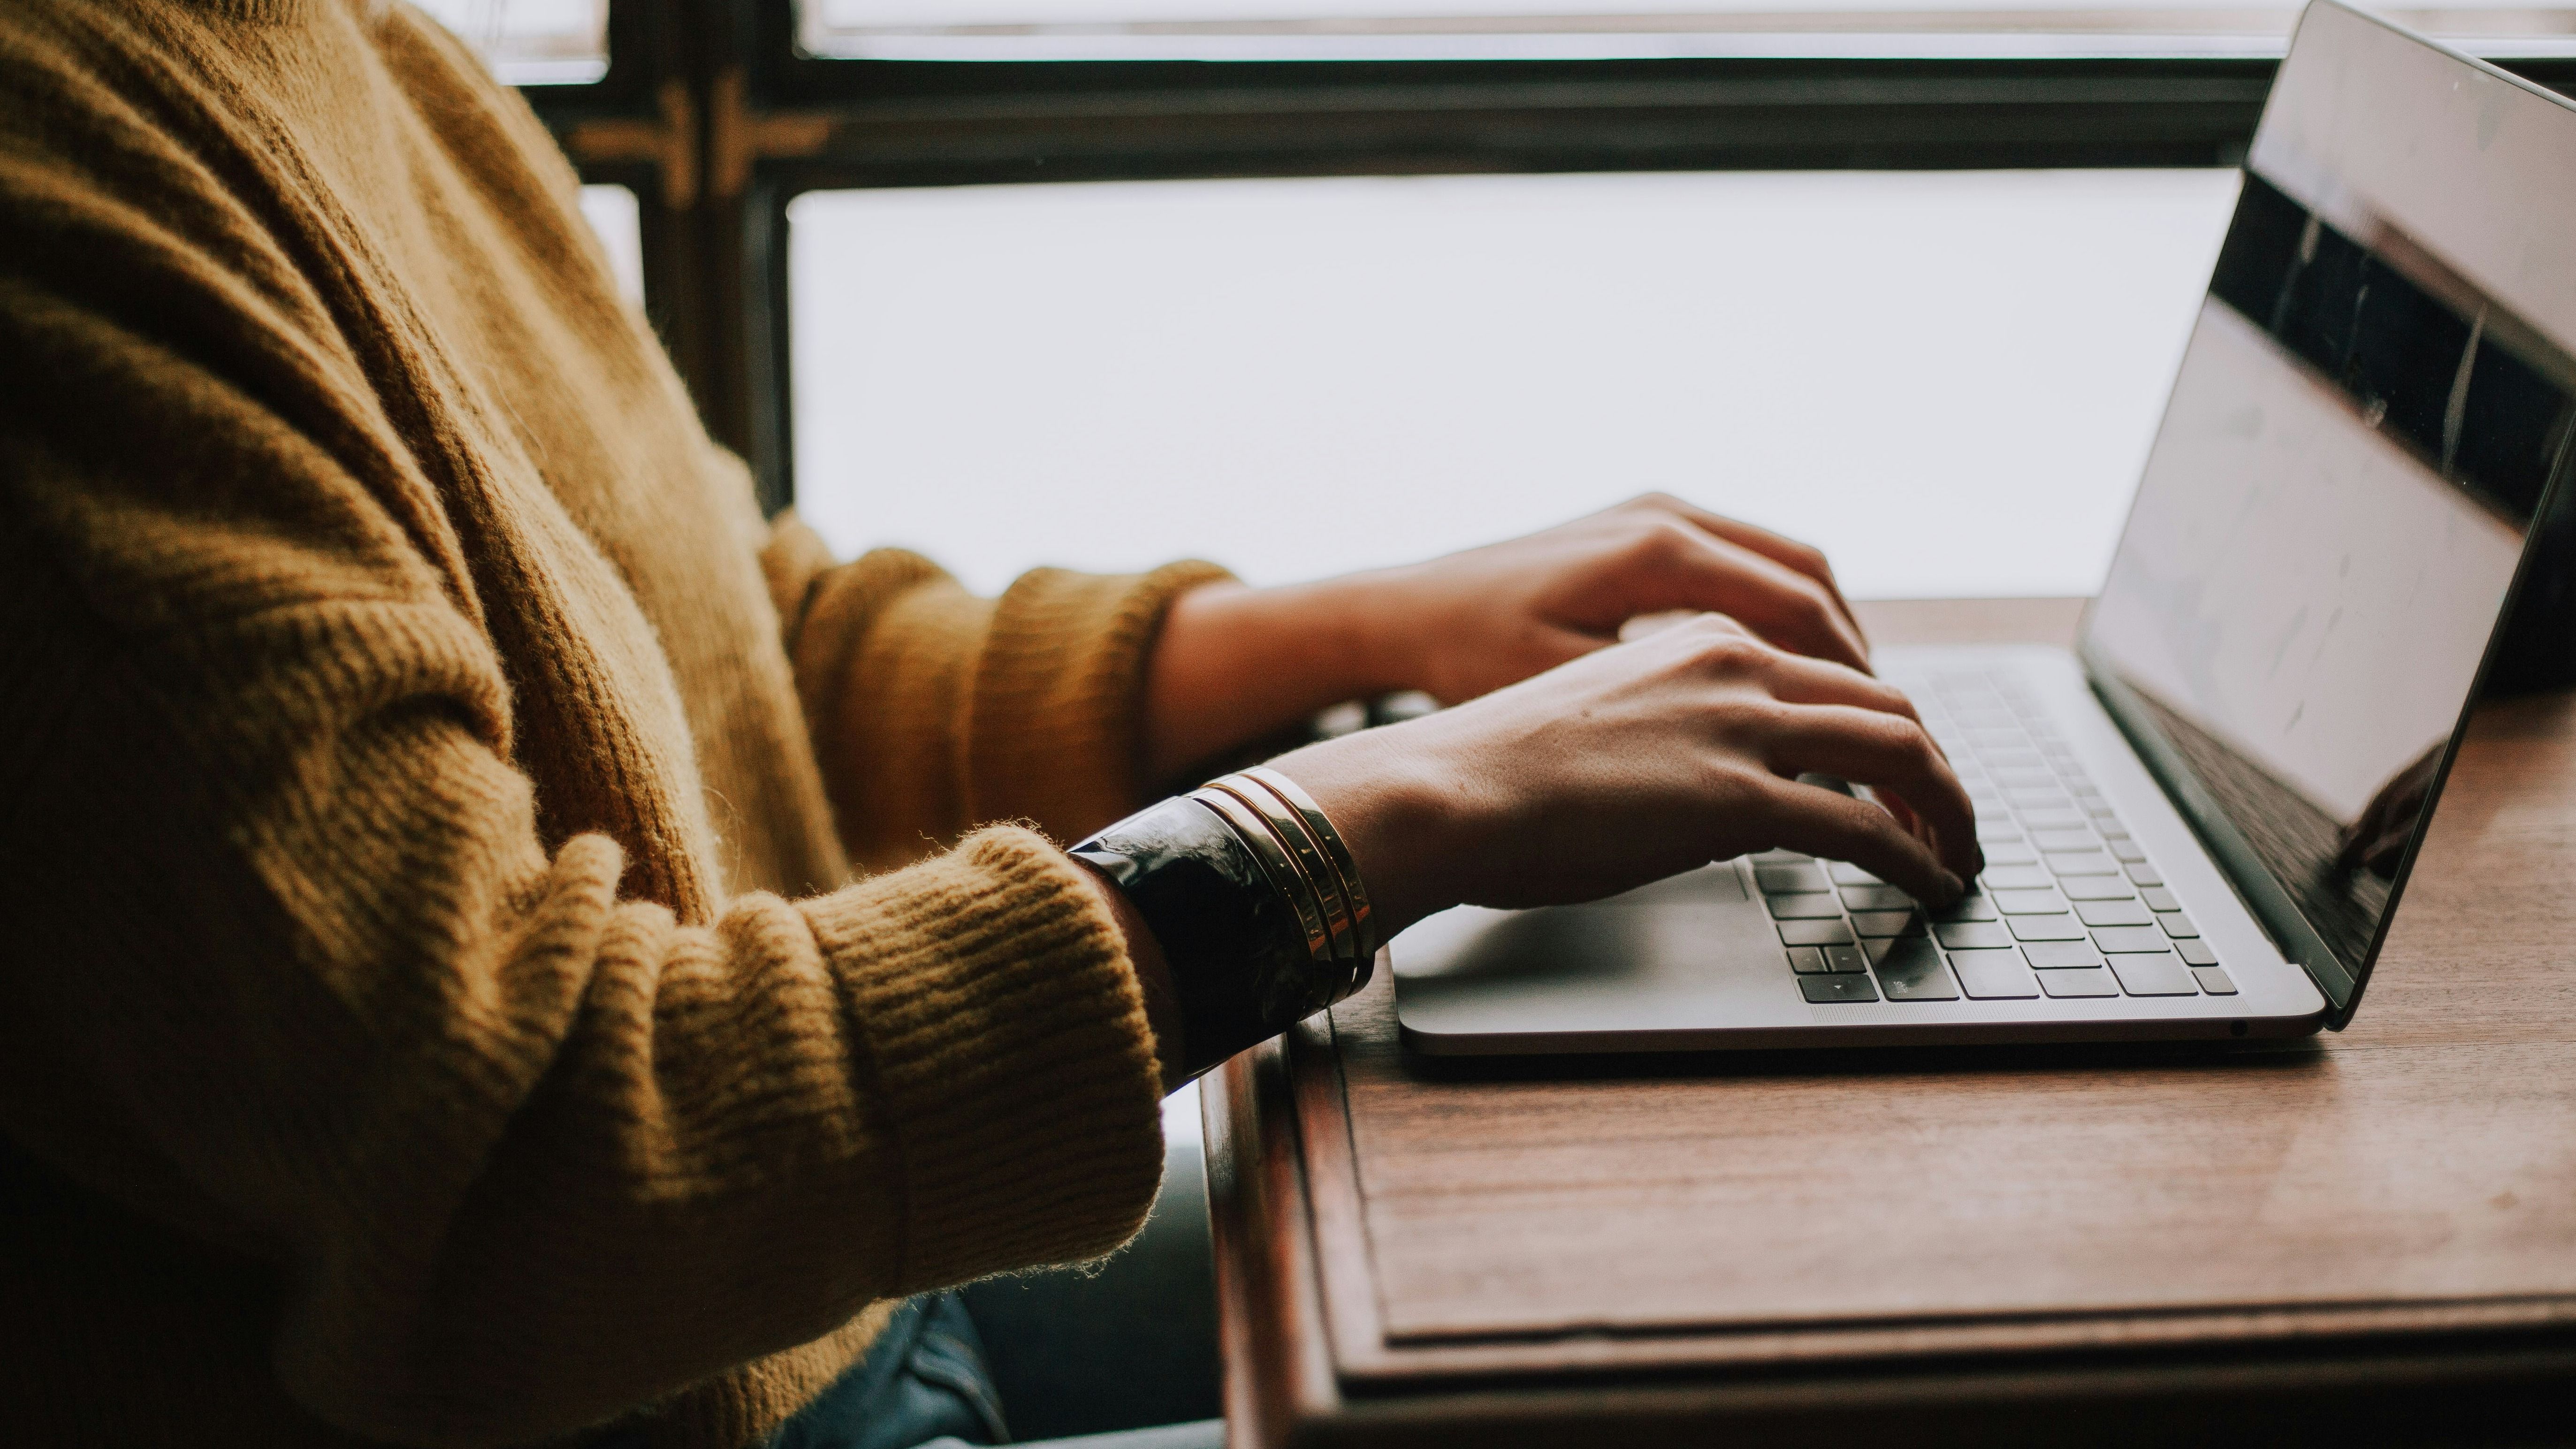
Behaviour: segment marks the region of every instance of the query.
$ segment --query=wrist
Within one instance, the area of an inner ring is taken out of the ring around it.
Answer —
[[[1380,940],[1386,940],[1423,917],[1459,902],[1453,871],[1474,831],[1461,823],[1471,814],[1465,793],[1432,753],[1414,748],[1417,726],[1399,724],[1299,749],[1270,762],[1269,767],[1292,779],[1314,797],[1350,849],[1372,901]]]

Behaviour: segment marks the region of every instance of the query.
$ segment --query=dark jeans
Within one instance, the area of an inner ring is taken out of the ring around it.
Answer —
[[[862,1363],[835,1383],[769,1439],[766,1449],[954,1449],[1032,1441],[1012,1440],[963,1295],[945,1292],[906,1302]],[[1223,1420],[1209,1419],[1038,1441],[1039,1449],[1223,1449]]]
[[[1038,1441],[1071,1449],[1214,1449],[1223,1444],[1214,1343],[1214,1292],[1202,1164],[1196,1144],[1182,1143],[1167,1156],[1165,1188],[1140,1239],[1102,1265],[995,1279],[903,1304],[867,1356],[776,1433],[765,1449],[941,1449]]]
[[[1222,1449],[1213,1275],[1202,1159],[1196,1143],[1182,1141],[1167,1153],[1165,1186],[1140,1238],[1103,1264],[1005,1277],[903,1303],[867,1355],[774,1434],[762,1449],[950,1449],[1032,1441],[1062,1449]],[[592,1449],[632,1449],[641,1433],[610,1431]]]

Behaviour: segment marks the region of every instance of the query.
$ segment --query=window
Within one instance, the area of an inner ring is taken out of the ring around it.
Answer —
[[[640,304],[644,293],[640,203],[634,191],[624,186],[592,184],[581,188],[581,207],[583,214],[607,252],[622,297]]]
[[[1820,543],[1855,593],[1876,597],[2080,593],[2098,583],[2236,192],[2232,171],[1623,174],[1179,182],[808,193],[791,207],[798,508],[844,552],[891,542],[921,548],[987,591],[1042,562],[1124,569],[1199,554],[1267,583],[1404,561],[1550,524],[1656,486]]]
[[[607,0],[419,0],[426,11],[477,49],[505,83],[522,86],[545,86],[596,82],[607,73]]]
[[[889,319],[886,289],[940,290],[934,256],[903,276],[869,273],[872,241],[832,245],[850,259],[844,274],[810,261],[803,231],[930,217],[941,188],[1081,182],[1645,173],[1791,172],[1880,173],[1891,197],[1916,184],[1893,172],[1963,173],[2073,171],[2150,171],[2233,167],[2260,112],[2273,61],[2296,7],[2282,0],[1189,0],[429,0],[525,92],[593,184],[625,187],[634,199],[630,274],[716,436],[751,460],[768,503],[833,507],[819,491],[892,471],[798,443],[798,427],[835,427],[794,372],[813,328]],[[2458,38],[2543,83],[2576,84],[2576,0],[2503,8],[2411,0],[2399,17]],[[882,192],[883,213],[843,211],[840,192]],[[1401,210],[1403,229],[1445,225],[1427,212]],[[799,460],[834,474],[801,487]]]

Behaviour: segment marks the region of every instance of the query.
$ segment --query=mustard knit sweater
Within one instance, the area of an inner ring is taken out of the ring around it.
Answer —
[[[1160,1157],[1154,1048],[1116,931],[1067,859],[1030,827],[973,823],[1021,818],[1068,838],[1135,805],[1139,675],[1165,602],[1205,567],[1121,579],[1039,572],[988,602],[899,552],[835,567],[812,532],[759,517],[741,467],[712,446],[574,209],[575,180],[528,111],[428,20],[374,0],[9,0],[0,25],[0,920],[0,1441],[44,1446],[530,1443],[638,1413],[670,1445],[738,1446],[763,1434],[859,1355],[894,1297],[1023,1265],[1098,1255],[1132,1232],[1156,1191]]]

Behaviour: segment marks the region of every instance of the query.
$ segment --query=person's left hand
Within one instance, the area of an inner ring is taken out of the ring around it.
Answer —
[[[1777,648],[1867,670],[1867,643],[1822,554],[1809,547],[1656,493],[1524,538],[1404,566],[1283,589],[1209,587],[1175,601],[1156,651],[1147,686],[1148,763],[1158,779],[1264,734],[1330,702],[1419,689],[1446,704],[1461,703],[1617,641],[1623,624],[1641,616],[1680,611],[1723,613]]]

